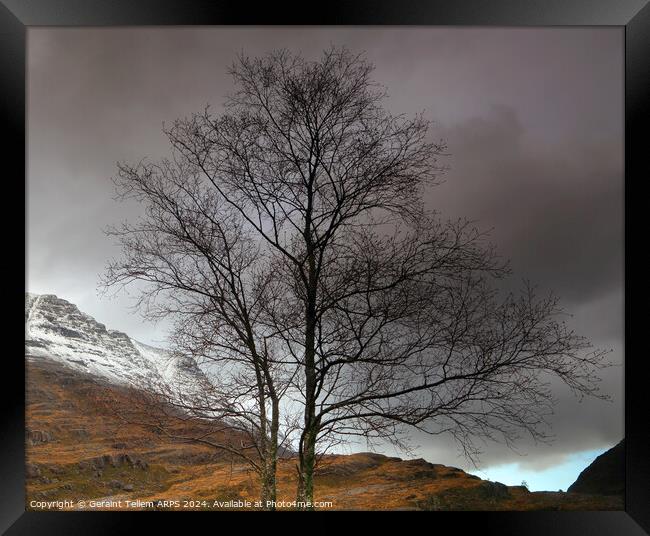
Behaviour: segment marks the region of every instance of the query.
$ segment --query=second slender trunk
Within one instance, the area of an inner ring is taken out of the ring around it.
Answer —
[[[277,498],[277,469],[278,447],[279,417],[279,402],[274,399],[272,405],[270,431],[265,450],[261,478],[261,490],[260,499],[262,503],[262,508],[266,510],[275,510]]]

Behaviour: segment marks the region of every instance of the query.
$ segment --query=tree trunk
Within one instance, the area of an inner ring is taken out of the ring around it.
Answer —
[[[315,251],[312,238],[311,218],[313,207],[313,183],[315,176],[312,169],[307,190],[307,207],[303,237],[305,241],[308,271],[306,283],[305,318],[305,354],[304,361],[305,383],[305,397],[304,426],[299,454],[300,462],[297,501],[307,506],[299,506],[300,509],[313,509],[314,472],[315,462],[316,440],[318,429],[316,419],[317,380],[316,375],[316,312],[318,281]]]
[[[279,402],[275,397],[272,401],[271,422],[270,436],[268,442],[265,454],[264,472],[262,480],[262,505],[265,510],[276,510],[275,504],[277,500],[277,467],[278,445],[279,417]]]
[[[275,504],[277,497],[276,479],[277,465],[275,453],[269,452],[269,459],[265,460],[261,477],[261,489],[260,498],[263,510],[276,510]]]
[[[316,413],[316,381],[315,358],[315,314],[313,301],[307,305],[306,317],[307,321],[305,336],[305,377],[306,381],[305,390],[304,430],[302,436],[299,454],[299,477],[297,497],[298,502],[313,504],[313,490],[314,486],[313,477],[315,462],[315,452],[317,432]],[[300,509],[312,509],[312,506],[301,506]]]
[[[313,509],[314,495],[314,484],[315,454],[315,445],[316,433],[314,429],[305,434],[302,447],[300,454],[299,478],[297,494],[297,501],[303,505],[298,508],[305,510],[309,510]]]

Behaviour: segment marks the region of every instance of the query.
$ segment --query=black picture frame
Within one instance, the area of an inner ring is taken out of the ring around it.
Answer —
[[[650,531],[650,435],[648,420],[647,376],[643,374],[645,354],[632,352],[632,253],[642,249],[633,238],[632,214],[640,212],[633,205],[643,202],[641,187],[650,174],[645,133],[650,115],[650,7],[647,0],[411,0],[401,2],[386,0],[328,1],[309,12],[307,2],[297,6],[286,3],[259,3],[211,0],[0,0],[0,101],[4,131],[3,202],[5,255],[2,264],[8,319],[3,325],[6,343],[2,363],[2,439],[0,501],[0,529],[9,534],[96,534],[129,532],[142,523],[150,533],[163,523],[168,530],[177,525],[186,529],[190,518],[125,512],[25,512],[24,483],[24,363],[19,310],[24,301],[25,253],[25,216],[25,84],[26,28],[35,26],[242,25],[276,24],[343,25],[623,26],[625,34],[625,238],[625,355],[625,406],[626,478],[625,512],[438,512],[431,528],[437,531],[442,516],[458,529],[504,534],[642,534]],[[212,517],[210,530],[223,530]],[[637,305],[644,300],[634,297]]]

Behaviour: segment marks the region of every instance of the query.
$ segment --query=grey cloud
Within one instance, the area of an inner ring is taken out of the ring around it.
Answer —
[[[443,137],[448,140],[451,154],[451,170],[447,175],[447,182],[430,192],[430,205],[445,214],[475,218],[483,229],[492,229],[493,242],[512,260],[514,271],[555,291],[571,303],[578,303],[622,287],[623,187],[623,158],[622,135],[603,146],[578,139],[565,139],[550,148],[538,147],[527,140],[527,130],[511,108],[499,107],[486,115],[440,130]]]

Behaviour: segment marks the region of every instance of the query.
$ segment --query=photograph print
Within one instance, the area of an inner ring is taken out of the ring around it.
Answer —
[[[446,511],[623,510],[625,488],[623,354],[624,33],[622,27],[30,27],[27,32],[27,279],[25,300],[26,434],[26,509],[35,511],[408,510]]]

